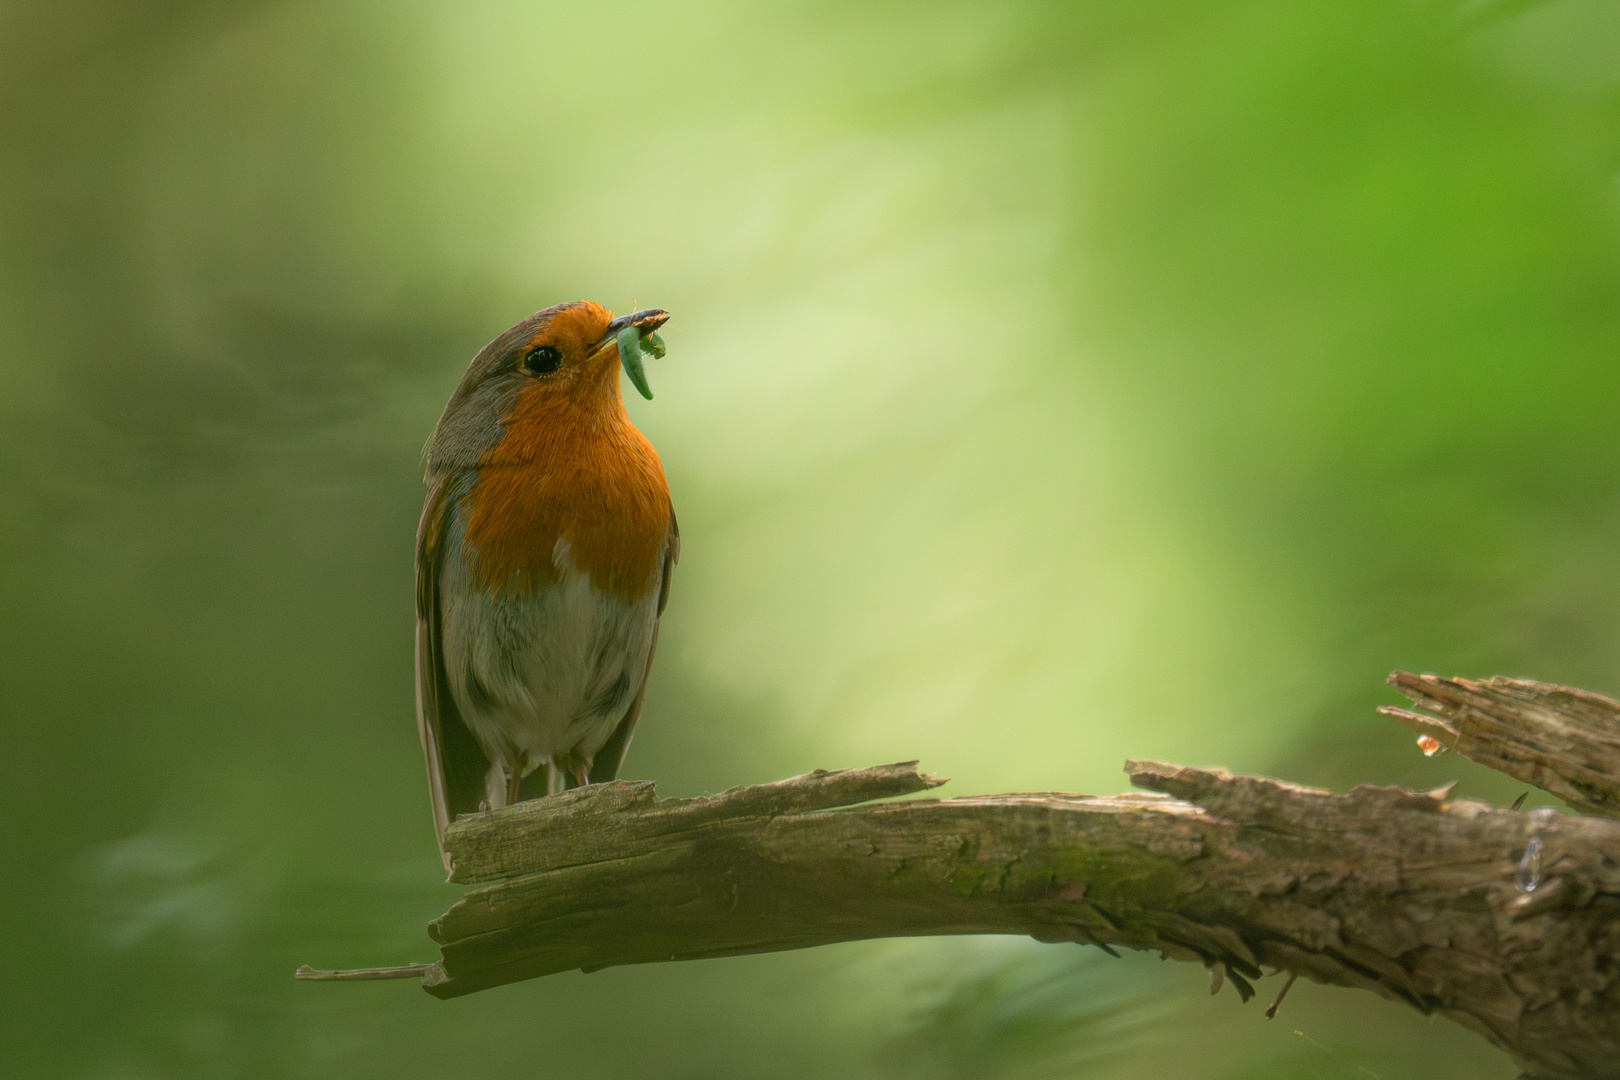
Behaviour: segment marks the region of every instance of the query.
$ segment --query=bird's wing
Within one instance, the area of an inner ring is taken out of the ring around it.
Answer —
[[[655,621],[652,639],[632,704],[622,720],[596,755],[589,776],[590,783],[600,783],[616,778],[623,762],[642,708],[648,677],[656,650],[658,627]],[[660,617],[667,604],[673,569],[678,560],[680,544],[678,525],[672,508],[668,529],[655,618]]]
[[[484,776],[490,764],[458,712],[443,666],[439,578],[450,515],[455,512],[457,476],[449,475],[438,477],[431,485],[419,525],[415,552],[416,580],[415,668],[417,721],[427,766],[436,835],[447,873],[451,870],[450,858],[444,847],[444,834],[449,823],[458,815],[478,811],[484,796]]]

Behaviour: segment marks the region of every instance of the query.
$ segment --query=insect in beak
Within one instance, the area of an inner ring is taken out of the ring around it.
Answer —
[[[608,325],[597,346],[598,350],[616,342],[622,366],[627,376],[644,398],[651,400],[653,395],[648,384],[642,362],[642,355],[645,351],[657,358],[663,357],[666,351],[662,339],[654,332],[669,319],[669,313],[661,309],[646,309],[613,319]]]

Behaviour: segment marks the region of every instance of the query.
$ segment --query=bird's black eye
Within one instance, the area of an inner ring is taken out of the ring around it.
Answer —
[[[558,371],[562,358],[560,350],[550,345],[543,345],[530,349],[523,357],[523,368],[530,373],[537,375],[548,375]]]

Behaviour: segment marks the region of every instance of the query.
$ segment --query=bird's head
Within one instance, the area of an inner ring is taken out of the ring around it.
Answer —
[[[436,426],[427,450],[429,474],[474,466],[486,451],[501,441],[507,423],[519,407],[552,406],[545,411],[583,416],[622,410],[617,371],[622,366],[642,395],[651,398],[641,367],[642,349],[662,355],[662,344],[653,333],[670,318],[664,309],[645,309],[620,317],[592,301],[578,301],[547,308],[521,321],[487,344],[472,361]]]

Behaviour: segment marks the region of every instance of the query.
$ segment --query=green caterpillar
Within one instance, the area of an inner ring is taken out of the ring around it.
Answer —
[[[666,352],[666,347],[657,333],[651,333],[643,340],[641,333],[635,326],[626,326],[617,333],[617,345],[622,365],[627,375],[643,397],[649,400],[653,398],[643,367],[641,357],[644,350],[655,358],[662,358]]]

